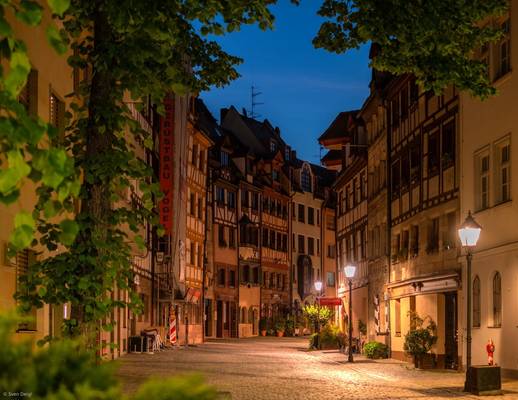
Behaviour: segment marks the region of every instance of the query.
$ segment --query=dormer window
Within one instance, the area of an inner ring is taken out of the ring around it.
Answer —
[[[279,173],[276,169],[272,170],[272,178],[273,180],[278,182],[280,180]]]
[[[270,150],[272,153],[276,152],[277,148],[276,142],[272,140],[271,139],[270,146]]]
[[[307,164],[305,164],[302,169],[301,174],[301,186],[304,192],[312,192],[312,180],[310,168]]]
[[[285,151],[285,160],[288,161],[290,160],[291,148],[288,146],[286,146]]]
[[[228,166],[229,162],[229,154],[226,152],[222,150],[220,154],[220,160],[221,166]]]

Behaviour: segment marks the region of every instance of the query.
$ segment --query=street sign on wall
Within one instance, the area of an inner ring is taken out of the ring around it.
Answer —
[[[338,306],[342,305],[342,300],[339,298],[322,297],[317,299],[320,305],[325,306]]]
[[[174,97],[168,94],[164,99],[165,114],[161,117],[159,140],[159,154],[160,160],[159,173],[160,187],[164,197],[161,200],[159,204],[159,212],[160,222],[164,228],[167,234],[171,234],[172,229],[173,211],[173,188],[174,166]]]

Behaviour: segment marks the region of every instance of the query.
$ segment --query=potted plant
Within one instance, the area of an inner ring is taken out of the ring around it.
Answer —
[[[436,324],[430,317],[422,318],[416,313],[410,311],[408,314],[410,318],[412,328],[410,330],[405,336],[404,351],[409,355],[413,357],[415,367],[418,368],[422,367],[425,356],[429,353],[437,341],[437,329]],[[429,322],[425,327],[425,321]]]
[[[275,327],[275,331],[277,335],[277,337],[283,337],[285,332],[286,324],[284,320],[280,319],[278,320],[277,320],[274,326]]]
[[[286,336],[294,336],[295,330],[295,320],[293,316],[289,316],[286,318],[285,325],[285,330],[284,332]]]
[[[261,318],[259,321],[259,328],[261,336],[266,336],[267,332],[267,319],[265,318]]]

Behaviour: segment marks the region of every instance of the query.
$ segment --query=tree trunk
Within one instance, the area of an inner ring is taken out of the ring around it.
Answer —
[[[82,184],[86,196],[82,199],[80,211],[81,216],[88,218],[89,229],[82,229],[78,237],[78,242],[88,245],[88,254],[99,260],[103,252],[94,246],[94,240],[98,240],[102,243],[107,237],[108,220],[111,210],[110,187],[111,175],[105,170],[110,167],[102,163],[110,158],[105,156],[111,152],[114,138],[113,131],[116,125],[109,118],[114,115],[117,100],[114,96],[116,81],[109,67],[110,62],[100,68],[96,64],[92,65],[92,79],[90,85],[90,96],[88,102],[88,121],[86,131],[86,152],[84,164],[84,175],[91,174],[94,178],[88,182],[85,178]],[[99,327],[100,321],[90,320],[86,314],[84,304],[79,304],[71,310],[78,324],[78,334],[84,337],[89,348],[95,347],[98,341],[100,332]],[[93,16],[94,46],[97,54],[101,53],[111,44],[113,36],[106,16],[98,7]],[[85,275],[91,275],[92,264],[85,263],[81,269]],[[94,277],[102,284],[103,276]]]

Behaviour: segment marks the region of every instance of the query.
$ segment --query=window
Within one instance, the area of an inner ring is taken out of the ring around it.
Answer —
[[[269,246],[271,249],[275,249],[276,245],[276,232],[272,230],[271,229],[270,234]]]
[[[203,252],[202,245],[200,244],[198,244],[198,254],[197,252],[198,258],[198,265],[199,267],[203,267]]]
[[[476,179],[475,186],[475,191],[476,209],[481,210],[485,209],[489,207],[489,189],[490,185],[489,180],[490,179],[489,172],[490,161],[489,160],[489,152],[487,149],[475,155],[475,168],[476,172],[475,175]]]
[[[242,278],[242,282],[246,282],[245,283],[250,281],[250,266],[248,265],[244,265],[243,268]]]
[[[205,150],[204,150],[200,148],[199,157],[199,169],[202,171],[206,170],[205,169]]]
[[[493,293],[492,297],[493,311],[493,327],[501,327],[502,319],[502,300],[501,295],[502,297],[501,286],[501,276],[499,272],[496,272],[493,278]]]
[[[445,169],[455,164],[455,121],[451,121],[443,127],[442,134],[442,154],[441,152],[442,168]]]
[[[235,230],[234,228],[229,228],[229,247],[234,248],[235,248],[236,245]]]
[[[269,279],[269,275],[267,271],[263,272],[263,286],[266,287],[268,286]]]
[[[49,108],[50,112],[49,119],[50,124],[57,128],[60,133],[64,131],[65,125],[65,103],[58,98],[54,93],[51,93],[49,97]]]
[[[333,272],[327,272],[327,279],[326,286],[329,287],[334,287],[335,285],[335,273]]]
[[[192,148],[192,157],[191,155],[192,160],[191,160],[193,165],[196,166],[198,165],[198,145],[196,144],[194,144]]]
[[[226,152],[222,150],[221,149],[220,156],[220,160],[221,166],[228,166],[229,164],[229,154]]]
[[[480,278],[476,275],[473,281],[472,294],[473,301],[472,310],[472,327],[481,327],[481,293]]]
[[[281,233],[277,232],[277,236],[276,247],[277,250],[282,250],[283,242],[283,237]]]
[[[226,239],[225,234],[225,227],[222,225],[218,225],[218,243],[219,247],[227,247]]]
[[[264,228],[263,227],[262,236],[263,234],[262,246],[267,247],[268,247],[268,237],[269,233],[268,229]]]
[[[308,237],[308,254],[310,255],[314,255],[314,238]]]
[[[301,253],[305,253],[305,237],[302,235],[298,235],[298,252]]]
[[[507,74],[511,70],[510,43],[510,20],[509,18],[500,25],[503,35],[497,47],[497,58],[496,75],[496,79],[497,79]]]
[[[410,161],[408,152],[406,152],[402,155],[401,162],[401,188],[404,190],[408,189],[408,188],[410,181]]]
[[[365,172],[362,172],[360,175],[360,183],[361,187],[360,188],[360,192],[361,198],[362,200],[367,198],[367,180]]]
[[[229,273],[229,287],[235,287],[236,283],[236,275],[235,270],[230,270]]]
[[[36,260],[36,253],[31,250],[26,249],[21,251],[17,252],[16,257],[16,290],[20,291],[19,283],[19,279],[24,275],[25,275],[29,272],[29,268]],[[37,314],[37,308],[33,306],[29,312],[24,314],[25,317],[29,317],[30,320],[22,322],[18,324],[18,331],[36,331],[37,327],[37,320],[36,322]]]
[[[320,226],[320,210],[317,210],[317,226]]]
[[[272,153],[276,152],[277,147],[275,141],[272,140],[270,143],[270,150]]]
[[[190,245],[190,263],[191,265],[195,265],[196,261],[196,246],[194,242],[191,242]]]
[[[411,184],[415,184],[419,182],[420,178],[420,169],[422,161],[420,155],[420,147],[418,142],[412,145],[410,149],[410,180]]]
[[[427,253],[432,253],[438,251],[439,243],[439,218],[435,218],[429,221],[428,238],[427,249]]]
[[[287,249],[288,243],[288,235],[286,234],[285,233],[282,237],[282,251],[287,252],[288,248]]]
[[[225,286],[225,282],[226,276],[225,269],[223,268],[219,268],[218,273],[218,281],[217,281],[219,286]]]
[[[320,239],[317,238],[316,247],[316,252],[319,257],[320,254]]]
[[[203,219],[203,200],[201,196],[198,199],[198,217],[199,219]]]
[[[414,257],[418,256],[419,252],[419,226],[417,225],[412,225],[410,235],[411,235],[410,250],[410,257]]]
[[[401,336],[401,301],[400,299],[396,299],[394,303],[395,307],[395,335],[397,336]]]
[[[223,206],[225,201],[225,189],[221,187],[217,186],[216,189],[216,201],[219,206]]]
[[[511,172],[510,165],[510,144],[509,139],[501,141],[495,145],[495,156],[496,170],[495,170],[496,196],[497,202],[500,203],[510,200],[510,187],[511,183],[510,176]]]
[[[313,225],[314,225],[314,208],[310,207],[308,207],[308,224]]]
[[[254,267],[252,271],[253,271],[252,275],[254,284],[258,284],[259,282],[259,267]]]
[[[235,209],[236,203],[236,196],[235,192],[231,191],[228,191],[228,202],[227,204],[229,209]]]
[[[286,146],[285,149],[285,160],[288,161],[290,160],[291,150],[292,149],[288,146]]]
[[[194,193],[191,193],[190,196],[190,215],[195,216],[196,214],[196,197]]]
[[[336,256],[336,246],[334,245],[328,245],[327,248],[327,257],[329,258],[333,258],[333,260]]]
[[[256,211],[258,210],[259,204],[259,194],[257,193],[252,193],[252,209]]]
[[[305,164],[302,169],[301,174],[301,186],[304,192],[312,192],[312,188],[311,175],[310,167],[306,164]]]
[[[304,223],[305,221],[305,208],[303,204],[299,204],[298,207],[298,221]]]
[[[399,195],[400,185],[400,161],[396,160],[392,165],[391,175],[392,179],[392,188],[393,196],[397,196]]]
[[[280,176],[278,170],[274,169],[272,171],[272,179],[277,182],[281,181],[280,180]]]
[[[439,139],[438,130],[428,135],[428,175],[433,176],[439,172]]]
[[[31,115],[35,116],[37,115],[38,91],[38,71],[31,69],[31,70],[27,79],[27,83],[21,91],[18,99],[21,104],[25,107],[27,112]]]

